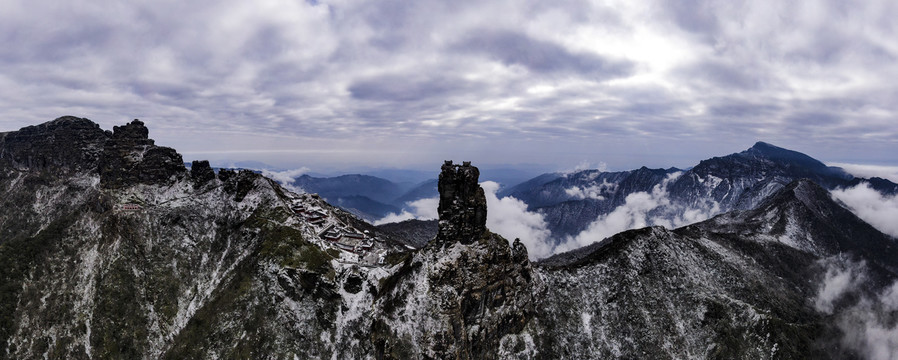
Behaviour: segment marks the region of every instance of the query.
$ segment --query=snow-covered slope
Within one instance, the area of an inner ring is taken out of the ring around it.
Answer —
[[[754,211],[728,213],[704,222],[674,230],[656,227],[623,232],[590,247],[544,260],[537,269],[546,289],[533,329],[552,329],[552,336],[541,337],[536,347],[549,358],[623,358],[642,357],[680,359],[733,358],[770,359],[793,358],[855,358],[865,353],[844,345],[845,331],[832,324],[841,312],[849,311],[851,301],[844,303],[834,312],[827,313],[815,307],[832,263],[865,262],[868,269],[862,286],[868,294],[877,294],[898,280],[898,242],[877,231],[831,200],[825,190],[810,181],[803,180],[789,184]]]

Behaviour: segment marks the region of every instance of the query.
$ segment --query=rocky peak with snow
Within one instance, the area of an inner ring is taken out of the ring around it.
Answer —
[[[467,162],[457,166],[447,161],[442,167],[440,178],[439,232],[436,239],[408,259],[385,283],[390,285],[381,288],[378,303],[383,311],[374,330],[376,356],[386,358],[426,358],[491,359],[534,355],[533,340],[524,330],[536,312],[536,292],[541,287],[528,259],[526,248],[517,240],[513,243],[485,229],[486,203],[483,190],[477,183],[479,170]],[[408,314],[423,314],[409,318]]]
[[[681,359],[777,359],[800,358],[839,359],[875,358],[864,354],[892,343],[879,335],[881,331],[895,334],[894,311],[857,317],[857,306],[898,286],[898,254],[895,241],[866,224],[835,202],[826,190],[809,180],[797,180],[776,191],[756,209],[730,212],[699,223],[671,230],[659,226],[625,231],[589,246],[543,260],[536,268],[549,290],[540,303],[541,310],[533,323],[535,327],[556,330],[555,336],[539,339],[537,347],[546,358],[630,358],[639,357]],[[821,308],[819,304],[828,304],[833,297],[839,300],[833,307]],[[833,285],[833,273],[843,277]]]
[[[191,177],[194,182],[194,186],[200,186],[215,178],[215,173],[213,169],[212,169],[208,160],[194,160],[191,165],[190,174]]]
[[[799,179],[788,184],[765,200],[754,209],[726,213],[694,226],[719,234],[729,234],[745,239],[751,239],[761,242],[773,242],[782,243],[820,257],[843,254],[865,259],[873,264],[886,268],[898,275],[898,243],[859,218],[832,198],[829,192],[817,184],[807,179]]]
[[[99,125],[87,119],[65,116],[43,124],[25,127],[17,131],[0,133],[0,167],[39,171],[48,170],[56,172],[68,173],[95,170],[99,159],[103,151],[103,144],[110,136],[109,132],[100,129]]]
[[[438,244],[445,245],[456,241],[466,244],[476,241],[486,229],[486,199],[483,189],[478,185],[479,169],[464,161],[462,165],[454,164],[450,161],[446,161],[442,167],[439,177],[438,188],[440,194],[438,211],[439,217],[439,232],[436,239]]]
[[[113,134],[104,145],[104,151],[99,164],[102,186],[110,188],[121,188],[140,183],[147,184],[169,184],[174,182],[177,177],[186,173],[182,157],[172,148],[156,146],[153,140],[148,137],[149,132],[144,123],[136,119],[127,125],[114,127]]]

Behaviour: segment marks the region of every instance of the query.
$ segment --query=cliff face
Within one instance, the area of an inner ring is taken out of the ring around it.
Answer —
[[[146,128],[139,120],[108,133],[86,119],[67,117],[1,135],[0,146],[0,264],[0,358],[157,358],[172,348],[176,338],[234,278],[261,277],[261,265],[280,262],[278,253],[262,251],[274,244],[312,250],[312,246],[290,225],[283,192],[271,181],[249,171],[217,179],[211,169],[197,168],[194,176],[189,178],[175,150],[154,146]],[[324,266],[309,266],[311,272],[329,272]]]
[[[120,188],[139,183],[148,184],[172,184],[176,178],[186,172],[181,155],[171,148],[155,146],[154,141],[148,137],[149,132],[143,122],[136,119],[127,125],[114,127],[112,136],[104,143],[104,151],[98,164],[102,187],[110,188]]]
[[[55,171],[56,175],[80,173],[99,174],[102,186],[108,188],[120,188],[140,183],[147,184],[170,184],[185,171],[182,158],[174,149],[154,145],[154,141],[148,137],[149,132],[144,123],[136,119],[127,125],[114,127],[112,132],[102,130],[98,125],[87,119],[66,116],[40,125],[26,127],[21,130],[0,135],[0,162],[4,168],[35,172],[44,171]]]
[[[483,190],[478,184],[479,170],[466,162],[462,165],[455,165],[450,161],[446,161],[439,176],[438,189],[440,194],[438,211],[439,217],[439,232],[436,239],[441,244],[450,244],[457,241],[465,244],[469,244],[478,238],[486,229],[486,202]]]
[[[0,168],[7,171],[13,169],[26,169],[36,171],[46,170],[50,169],[67,173],[94,170],[103,151],[103,144],[111,135],[90,120],[67,116],[43,124],[26,127],[18,131],[0,134]]]

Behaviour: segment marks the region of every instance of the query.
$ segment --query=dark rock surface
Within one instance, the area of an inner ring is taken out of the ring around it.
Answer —
[[[423,247],[430,241],[435,238],[438,232],[438,220],[420,220],[412,219],[400,222],[383,224],[376,227],[380,230],[403,242],[403,244],[418,249]]]
[[[191,178],[194,182],[195,186],[200,186],[216,178],[215,171],[211,168],[209,161],[205,160],[199,161],[196,160],[192,162],[191,167],[190,174]]]
[[[453,241],[458,241],[467,244],[476,240],[486,229],[486,201],[483,189],[478,185],[479,170],[468,162],[458,165],[453,164],[452,161],[446,161],[442,167],[438,187],[440,194],[440,200],[438,209],[439,219],[439,232],[436,239],[437,243],[445,245]]]
[[[101,180],[101,185],[108,188],[120,188],[140,183],[147,184],[164,184],[173,182],[177,176],[184,175],[186,172],[181,155],[171,148],[155,146],[153,140],[148,138],[149,132],[143,122],[136,119],[127,125],[114,127],[112,138],[106,141],[103,154],[100,160],[99,169]]]
[[[457,165],[447,162],[443,165],[440,180],[439,232],[436,239],[406,261],[380,292],[378,303],[382,309],[374,328],[375,355],[379,358],[428,358],[489,359],[504,358],[529,351],[523,332],[535,312],[534,290],[538,285],[523,245],[517,242],[512,247],[507,240],[485,228],[486,204],[483,190],[478,184],[479,170],[468,163]],[[427,314],[425,323],[403,316],[410,313]],[[423,298],[412,296],[417,291],[426,291],[429,295]],[[409,338],[419,340],[410,343]]]
[[[69,116],[65,116],[43,124],[23,128],[17,131],[0,133],[0,165],[12,168],[34,170],[48,170],[68,172],[91,171],[96,168],[103,149],[104,142],[110,137],[109,133],[100,129],[99,125],[87,119]]]

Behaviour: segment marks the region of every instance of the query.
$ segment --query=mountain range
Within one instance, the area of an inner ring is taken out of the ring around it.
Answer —
[[[689,213],[700,214],[699,220],[731,210],[744,210],[754,208],[765,199],[794,180],[806,178],[828,189],[853,187],[864,181],[883,194],[898,194],[898,185],[882,178],[857,178],[836,167],[830,167],[804,154],[759,142],[742,152],[704,160],[688,170],[643,168],[621,172],[604,172],[597,170],[584,170],[565,174],[561,173],[546,174],[502,191],[499,196],[510,196],[524,201],[530,209],[543,215],[554,238],[559,239],[569,236],[575,236],[587,229],[592,222],[626,204],[628,197],[636,193],[649,194],[659,190],[669,205],[656,208],[649,212],[648,217],[674,224],[692,222]]]
[[[744,152],[705,161],[687,171],[642,169],[622,173],[584,172],[568,175],[546,175],[528,185],[559,194],[601,202],[619,192],[658,194],[690,206],[717,204],[720,214],[680,227],[649,226],[617,233],[584,247],[532,263],[522,239],[506,239],[487,228],[487,201],[477,166],[447,162],[440,167],[436,232],[419,250],[400,228],[388,232],[328,203],[323,195],[291,192],[276,182],[252,171],[213,170],[207,162],[195,161],[188,172],[176,150],[155,145],[144,123],[136,120],[107,132],[86,118],[65,117],[0,135],[0,330],[0,358],[172,358],[581,359],[592,358],[717,359],[828,359],[895,358],[898,327],[898,244],[833,199],[829,189],[861,181],[785,150],[761,143]],[[888,193],[894,184],[882,181],[874,187]],[[660,216],[685,216],[676,208]],[[538,209],[554,206],[550,195]],[[523,200],[526,186],[514,190]]]

